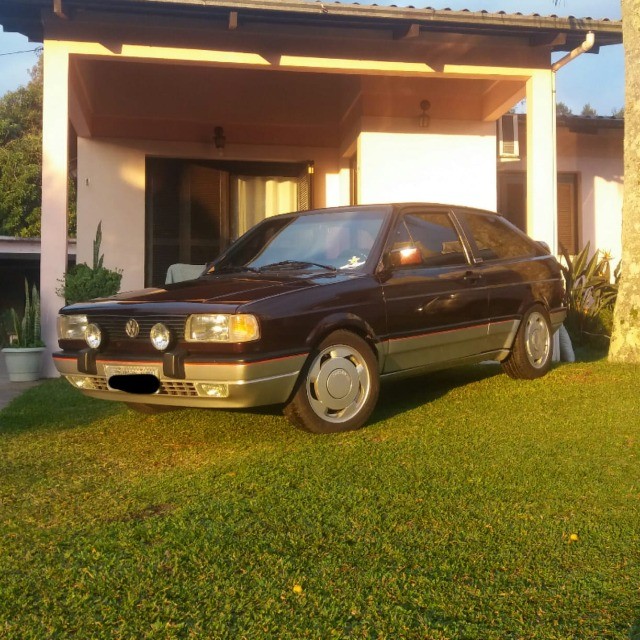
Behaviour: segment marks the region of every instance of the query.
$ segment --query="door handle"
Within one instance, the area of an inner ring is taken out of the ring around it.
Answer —
[[[479,273],[474,271],[468,270],[470,271],[466,271],[463,277],[463,280],[471,284],[475,284],[476,283],[482,279],[482,275]]]

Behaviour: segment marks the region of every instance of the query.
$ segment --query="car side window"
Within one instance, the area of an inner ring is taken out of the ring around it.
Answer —
[[[467,258],[459,236],[447,212],[411,212],[403,215],[396,229],[391,249],[401,249],[411,245],[418,248],[421,254],[423,262],[421,266],[426,267],[446,266],[467,264]]]
[[[457,213],[458,217],[462,218],[472,235],[479,253],[479,257],[486,261],[525,257],[533,257],[539,254],[532,241],[519,231],[509,225],[506,221],[499,217],[480,214]]]

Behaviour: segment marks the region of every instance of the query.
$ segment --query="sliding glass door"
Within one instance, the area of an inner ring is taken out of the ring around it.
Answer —
[[[219,162],[160,158],[147,158],[145,279],[147,286],[159,286],[164,283],[169,266],[177,264],[204,264],[214,259],[234,240],[259,221],[272,215],[311,208],[312,164],[305,163]]]

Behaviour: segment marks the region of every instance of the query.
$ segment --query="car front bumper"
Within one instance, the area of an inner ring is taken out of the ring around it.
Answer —
[[[285,403],[291,394],[308,354],[299,354],[248,362],[190,362],[187,358],[184,363],[184,377],[177,378],[165,375],[162,360],[100,358],[96,357],[94,370],[89,373],[82,370],[82,359],[76,354],[60,352],[53,355],[55,365],[60,374],[86,395],[97,398],[124,402],[172,406],[211,408],[242,408]],[[158,391],[151,394],[129,393],[112,388],[108,380],[114,375],[137,375],[141,374],[157,376],[160,384]]]

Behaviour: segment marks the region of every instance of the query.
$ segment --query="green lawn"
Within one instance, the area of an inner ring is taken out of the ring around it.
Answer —
[[[640,369],[597,362],[558,366],[543,381],[515,382],[490,365],[448,372],[383,387],[380,405],[367,429],[343,435],[315,436],[294,430],[275,409],[250,413],[186,411],[143,417],[119,404],[87,400],[61,380],[48,382],[22,396],[0,414],[0,638],[247,638],[596,639],[640,637]]]

